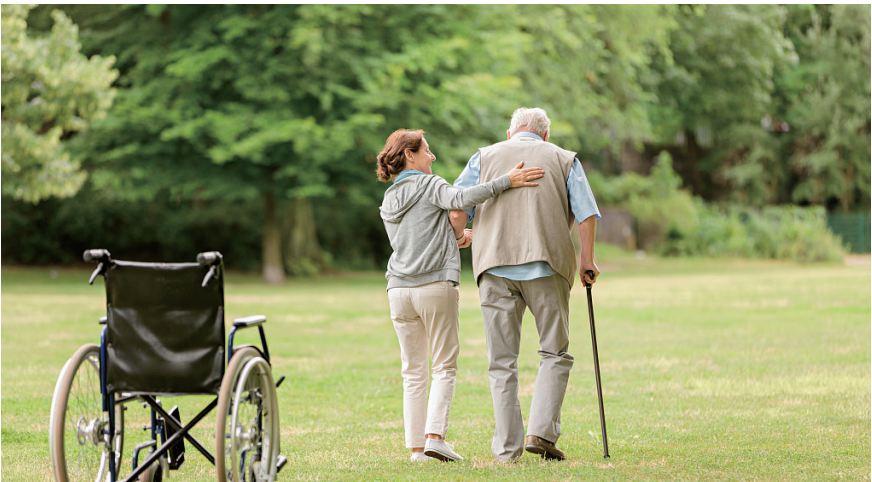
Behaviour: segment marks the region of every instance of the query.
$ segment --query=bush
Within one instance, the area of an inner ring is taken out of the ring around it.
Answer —
[[[694,230],[697,202],[689,192],[681,189],[681,179],[673,169],[671,158],[668,153],[663,152],[647,178],[634,173],[628,173],[614,178],[608,179],[595,172],[587,177],[600,205],[620,207],[630,212],[635,221],[637,233],[637,244],[640,249],[655,250],[670,236]]]
[[[650,177],[645,178],[632,173],[609,179],[593,172],[588,178],[600,204],[620,207],[630,212],[636,221],[639,247],[667,256],[735,257],[786,260],[809,262],[842,260],[847,252],[840,239],[827,228],[825,210],[821,207],[770,206],[759,209],[734,205],[708,205],[682,188],[680,178],[673,170],[670,157],[664,152],[659,157]]]
[[[212,250],[223,252],[228,269],[255,270],[261,267],[263,217],[262,202],[198,201],[172,200],[168,193],[162,192],[147,201],[109,199],[88,183],[75,196],[65,199],[48,199],[36,205],[2,197],[2,261],[6,264],[44,265],[48,264],[73,265],[82,263],[81,253],[88,248],[107,248],[116,259],[169,262],[193,261],[198,252]],[[319,198],[313,202],[317,235],[324,263],[329,268],[359,270],[383,269],[392,251],[378,212],[378,204],[351,203],[345,196]],[[288,267],[290,275],[301,276],[319,272],[322,267],[306,261]]]
[[[68,199],[50,199],[35,205],[4,197],[2,201],[2,261],[8,264],[79,264],[85,248],[107,248],[115,258],[146,261],[194,261],[198,251],[217,250],[223,253],[230,269],[256,269],[260,264],[262,213],[254,206],[243,203],[216,202],[210,203],[175,202],[167,200],[170,196],[159,196],[163,201],[129,201],[106,199],[86,185],[79,193]]]
[[[713,207],[704,205],[700,202],[698,206],[697,229],[687,232],[675,232],[659,249],[665,255],[700,255],[718,257],[735,257],[789,260],[802,262],[839,261],[844,259],[846,251],[840,240],[826,227],[826,213],[822,207],[770,206],[761,210],[734,206]]]

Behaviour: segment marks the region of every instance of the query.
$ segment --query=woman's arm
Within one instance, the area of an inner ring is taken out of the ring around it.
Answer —
[[[464,190],[459,190],[455,188],[442,178],[436,178],[434,187],[429,194],[434,205],[447,210],[460,210],[475,206],[509,188],[527,186],[535,186],[539,184],[528,182],[544,176],[544,170],[538,167],[522,169],[523,161],[507,174],[484,184],[480,184]],[[459,233],[454,236],[459,238]]]
[[[459,240],[460,237],[463,236],[465,228],[467,224],[467,217],[464,211],[458,211],[464,213],[463,217],[453,215],[453,211],[449,216],[449,220],[453,230],[455,239]]]

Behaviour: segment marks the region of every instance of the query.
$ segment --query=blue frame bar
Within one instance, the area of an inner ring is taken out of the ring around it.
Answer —
[[[234,338],[238,328],[247,328],[247,326],[234,326],[231,331],[228,338],[227,363],[229,364],[235,350],[234,347]],[[262,325],[257,326],[262,345],[262,352],[267,363],[271,365],[267,342],[266,343],[265,332]]]
[[[99,353],[100,363],[100,386],[103,403],[103,410],[108,413],[108,432],[110,443],[110,454],[108,464],[109,464],[110,482],[115,482],[117,479],[117,472],[114,449],[115,419],[115,403],[114,398],[108,392],[106,380],[107,380],[107,369],[108,349],[106,341],[107,335],[107,326],[104,325],[101,332]]]

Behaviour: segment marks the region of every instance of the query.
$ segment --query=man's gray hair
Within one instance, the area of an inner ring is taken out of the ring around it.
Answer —
[[[545,110],[541,108],[529,108],[523,107],[516,110],[512,115],[510,127],[510,134],[514,135],[519,129],[523,127],[535,133],[544,138],[546,133],[550,130],[550,121]]]

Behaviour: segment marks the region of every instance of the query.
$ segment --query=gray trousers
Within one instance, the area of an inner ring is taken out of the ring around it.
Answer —
[[[570,372],[574,359],[567,351],[569,343],[568,303],[570,290],[569,283],[559,275],[524,281],[511,280],[484,273],[480,279],[479,290],[487,343],[488,371],[496,424],[491,451],[499,459],[516,459],[524,453],[524,427],[518,395],[518,380],[517,359],[519,355],[522,318],[527,306],[534,316],[539,336],[541,358],[532,400],[527,435],[534,435],[556,444],[560,434],[560,414]]]

